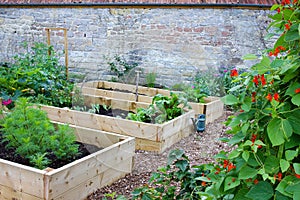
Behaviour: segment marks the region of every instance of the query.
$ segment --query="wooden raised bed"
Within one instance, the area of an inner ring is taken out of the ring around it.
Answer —
[[[120,134],[135,137],[136,149],[142,150],[153,151],[158,153],[162,153],[167,148],[179,141],[193,132],[192,120],[191,119],[194,115],[194,111],[190,111],[170,121],[166,122],[162,124],[153,124],[141,122],[133,121],[125,119],[107,116],[72,110],[67,108],[60,108],[49,106],[42,106],[41,108],[47,112],[48,116],[51,120],[81,126]]]
[[[122,99],[132,101],[136,101],[140,102],[151,103],[154,95],[160,94],[164,95],[169,96],[171,91],[164,89],[152,88],[140,86],[138,88],[138,98],[136,98],[136,86],[134,85],[113,82],[103,81],[90,81],[92,82],[81,83],[77,85],[80,87],[83,94],[87,94],[97,96],[101,96],[118,99]],[[206,103],[199,103],[189,102],[190,105],[195,112],[195,118],[200,114],[206,114],[206,123],[212,122],[222,116],[224,112],[224,105],[220,98],[211,96],[204,99]]]
[[[89,144],[95,145],[103,149],[82,158],[57,169],[49,170],[41,170],[12,162],[6,160],[0,159],[0,199],[29,200],[53,200],[62,199],[75,200],[85,199],[91,193],[97,189],[109,184],[124,176],[132,171],[135,141],[134,138],[92,129],[75,126],[71,126],[74,130],[78,141]]]

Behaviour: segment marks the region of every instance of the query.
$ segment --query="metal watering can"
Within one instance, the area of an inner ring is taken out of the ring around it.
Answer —
[[[198,132],[203,132],[205,129],[205,114],[199,114],[197,119],[193,118],[191,118],[192,121],[194,126],[194,130]]]

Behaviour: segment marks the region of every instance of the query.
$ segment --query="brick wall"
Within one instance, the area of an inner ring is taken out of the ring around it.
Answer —
[[[26,40],[30,44],[39,41],[46,42],[46,36],[45,27],[62,27],[68,29],[69,57],[69,68],[73,72],[86,74],[88,79],[110,79],[111,75],[107,63],[115,55],[124,56],[128,62],[134,61],[147,72],[155,72],[159,75],[157,79],[160,84],[172,85],[181,81],[189,81],[196,71],[224,66],[235,66],[239,67],[250,66],[240,58],[245,54],[250,53],[259,54],[267,45],[263,39],[268,21],[268,10],[226,9],[190,9],[114,8],[0,8],[0,38],[1,42],[0,51],[0,61],[9,61],[14,54],[22,52],[21,43]],[[63,50],[63,33],[59,31],[53,31],[50,40],[57,50]]]

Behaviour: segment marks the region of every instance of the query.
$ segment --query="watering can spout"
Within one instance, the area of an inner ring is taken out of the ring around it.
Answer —
[[[205,114],[199,114],[197,119],[191,118],[194,126],[195,131],[199,132],[203,132],[205,129]]]

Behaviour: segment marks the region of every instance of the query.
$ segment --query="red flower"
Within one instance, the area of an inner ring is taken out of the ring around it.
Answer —
[[[257,137],[257,135],[256,134],[252,134],[251,140],[253,144],[254,143]]]
[[[266,97],[267,100],[271,102],[272,100],[272,95],[269,93]]]
[[[260,149],[262,148],[262,145],[258,145],[257,148]]]
[[[298,89],[295,89],[295,93],[297,94],[300,93],[300,88],[296,88]]]
[[[280,94],[276,93],[274,95],[274,100],[278,101],[279,103],[279,95]]]
[[[300,179],[300,175],[299,174],[295,174],[295,176],[296,178]]]
[[[252,100],[252,102],[256,102],[255,95],[256,97],[256,92],[252,92],[251,102]]]
[[[230,75],[231,77],[235,77],[238,76],[238,72],[237,69],[232,69]]]
[[[232,171],[231,170],[236,168],[236,166],[232,163],[231,162],[228,166],[228,172]]]
[[[290,0],[282,0],[281,6],[282,4],[283,6],[287,4],[290,4]]]
[[[2,104],[6,106],[12,103],[12,100],[10,99],[6,100],[4,100],[3,99]]]
[[[277,13],[280,13],[281,12],[280,8],[275,9],[277,10]]]
[[[286,30],[290,30],[290,24],[286,24],[284,25]]]
[[[255,185],[259,183],[258,179],[256,179],[253,181]]]
[[[217,172],[216,170],[215,174],[219,174],[221,170],[219,167],[216,168]]]
[[[229,161],[228,160],[224,160],[223,167],[226,168],[227,168],[227,167],[229,163]]]
[[[261,75],[261,81],[263,87],[266,83],[266,80],[264,76],[264,74]]]
[[[258,76],[254,76],[253,81],[257,87],[258,84],[258,81],[260,77],[260,75],[256,75]]]
[[[286,48],[282,46],[280,46],[276,47],[282,51],[286,50]]]
[[[281,181],[282,179],[282,173],[280,171],[277,175],[278,179],[278,181]]]
[[[203,180],[201,184],[204,188],[206,186],[206,182],[204,181]]]

